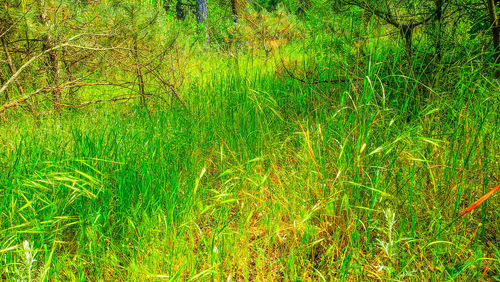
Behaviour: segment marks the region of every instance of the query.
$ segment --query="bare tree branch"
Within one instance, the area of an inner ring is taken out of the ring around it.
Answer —
[[[71,38],[66,42],[50,48],[34,56],[18,69],[16,73],[14,73],[0,89],[0,95],[5,91],[10,84],[16,80],[16,79],[22,72],[25,69],[35,61],[52,51],[66,47],[70,47],[89,50],[98,51],[102,51],[120,49],[126,49],[119,47],[99,48],[79,45],[69,43],[81,37],[90,34],[86,33],[82,33]]]

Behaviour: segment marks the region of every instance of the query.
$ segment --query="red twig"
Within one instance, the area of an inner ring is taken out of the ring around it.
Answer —
[[[480,198],[474,203],[460,213],[460,216],[462,216],[473,210],[477,207],[483,202],[491,196],[500,189],[500,184],[494,188]]]

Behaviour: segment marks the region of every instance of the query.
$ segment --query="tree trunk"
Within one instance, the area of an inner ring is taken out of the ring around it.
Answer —
[[[183,21],[185,18],[185,14],[182,2],[182,0],[177,0],[176,9],[176,16],[177,20]]]
[[[438,63],[441,62],[442,56],[441,34],[442,22],[442,17],[444,0],[436,0],[435,5],[436,5],[435,16],[436,23],[437,23],[435,39],[435,51]]]
[[[233,20],[236,24],[238,21],[238,0],[230,0],[231,4],[232,16],[233,16]]]
[[[5,38],[1,38],[1,41],[6,60],[8,64],[11,75],[14,75],[17,71],[15,66],[13,62],[7,47],[7,45],[4,39]],[[24,90],[17,79],[16,78],[15,82],[17,89],[18,87],[19,93],[20,95],[24,96]],[[5,98],[6,102],[7,102],[11,99],[6,91]]]
[[[52,100],[53,106],[56,111],[59,111],[61,107],[61,92],[58,88],[59,78],[59,70],[56,50],[51,50],[47,55],[45,60],[45,64],[47,68],[47,78],[48,86],[52,88]],[[50,18],[44,9],[45,3],[38,3],[39,14],[40,22],[47,27],[51,25]],[[55,46],[54,41],[51,35],[50,36],[50,29],[47,34],[43,36],[42,41],[42,53],[54,47]]]
[[[67,55],[67,51],[66,47],[63,47],[61,53],[62,51],[62,60],[67,76],[69,81],[72,82],[74,79],[73,73],[71,69],[71,65],[66,58],[68,57]],[[69,88],[68,91],[68,95],[67,97],[69,102],[72,103],[73,103],[75,99],[75,88]]]
[[[411,25],[404,25],[400,26],[400,33],[404,42],[406,51],[409,59],[411,59],[412,55],[412,41],[414,26],[410,24]]]
[[[276,10],[276,7],[279,2],[277,1],[279,0],[271,0],[270,2],[270,6],[271,10],[274,10],[272,11]]]
[[[4,75],[2,71],[2,68],[0,68],[0,85],[2,85],[2,87],[5,82]],[[6,89],[4,97],[5,98],[5,102],[8,102],[10,98],[9,97],[8,91]]]
[[[147,108],[146,101],[144,80],[140,62],[139,54],[138,41],[138,37],[136,23],[136,19],[135,17],[136,11],[134,7],[132,7],[131,18],[132,22],[133,42],[133,54],[135,66],[136,74],[138,79],[139,85],[139,94],[141,97],[141,105],[145,108]]]
[[[17,73],[17,69],[11,57],[6,43],[3,37],[1,40],[2,45],[8,65],[12,75],[16,74]],[[29,107],[33,115],[35,125],[37,124],[38,118],[37,112],[34,105],[31,102],[27,101]],[[14,82],[18,90],[21,97],[23,97],[25,92],[20,82],[16,79]],[[7,91],[5,91],[5,102],[9,102],[10,98]],[[4,81],[0,70],[0,81],[3,85]]]
[[[196,19],[198,23],[204,23],[207,18],[208,15],[207,0],[196,0]]]
[[[495,0],[487,0],[488,2],[488,8],[491,22],[491,26],[493,39],[494,54],[493,56],[495,72],[495,78],[500,79],[500,21],[496,13],[495,2]]]
[[[196,19],[198,23],[205,23],[206,39],[206,43],[208,47],[208,45],[210,40],[208,32],[208,24],[206,21],[208,14],[207,0],[196,0]]]
[[[60,110],[61,96],[61,91],[57,88],[59,81],[59,70],[57,60],[57,53],[54,49],[48,53],[45,64],[48,69],[48,82],[49,86],[53,88],[52,91],[52,99],[53,105],[55,110]],[[42,51],[48,50],[54,47],[53,41],[51,35],[44,36],[42,47]]]

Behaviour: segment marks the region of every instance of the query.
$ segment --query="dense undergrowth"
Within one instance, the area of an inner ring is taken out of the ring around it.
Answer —
[[[219,35],[228,45],[205,50],[193,48],[182,54],[183,85],[179,85],[180,99],[150,101],[146,108],[134,102],[110,102],[40,116],[35,125],[27,113],[8,113],[0,129],[0,277],[4,279],[105,280],[332,280],[436,280],[500,280],[500,250],[498,246],[499,207],[498,194],[465,217],[457,214],[499,182],[499,84],[479,66],[485,62],[463,59],[460,50],[443,60],[458,61],[445,67],[417,55],[408,59],[402,46],[388,46],[392,39],[350,34],[340,39],[331,34],[312,35],[316,26],[301,25],[310,32],[307,37],[273,38],[263,42],[244,39],[258,36],[242,25],[231,35]],[[338,18],[339,26],[354,28],[358,23],[350,18]],[[284,17],[280,10],[268,21]],[[247,42],[244,49],[233,38]],[[388,31],[381,26],[372,33]],[[88,89],[85,97],[96,94]]]

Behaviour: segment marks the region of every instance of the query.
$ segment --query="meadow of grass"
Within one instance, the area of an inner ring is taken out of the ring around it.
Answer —
[[[215,280],[260,281],[283,280],[496,280],[500,279],[500,251],[497,238],[500,220],[498,195],[494,195],[471,214],[459,218],[458,213],[499,182],[499,85],[471,63],[452,66],[430,78],[425,76],[427,66],[382,48],[387,41],[372,40],[366,43],[373,52],[369,62],[358,62],[356,46],[347,51],[325,48],[334,41],[317,36],[306,43],[278,50],[270,55],[246,53],[220,57],[213,49],[189,60],[195,69],[182,88],[182,98],[187,107],[175,102],[168,106],[144,108],[131,102],[102,104],[42,117],[36,127],[29,118],[20,116],[0,125],[0,278],[8,280]],[[283,65],[293,69],[305,83],[286,75]],[[308,82],[307,71],[328,83]]]

